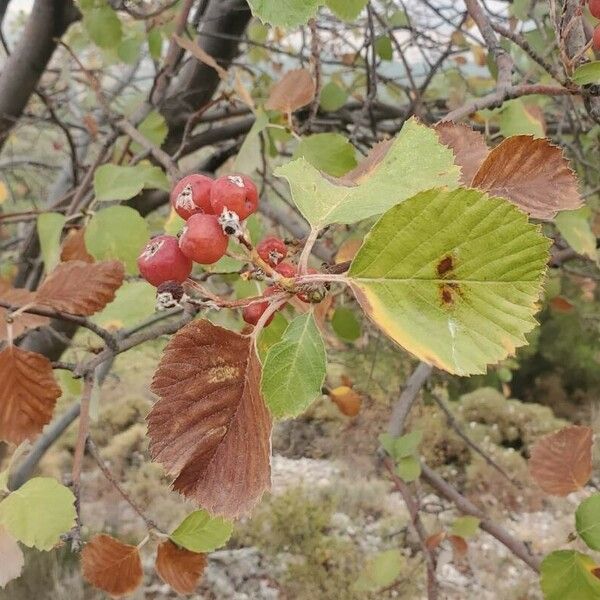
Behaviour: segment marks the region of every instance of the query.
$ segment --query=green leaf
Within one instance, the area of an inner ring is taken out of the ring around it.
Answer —
[[[382,446],[390,456],[396,460],[416,455],[418,447],[422,440],[422,431],[416,430],[399,437],[395,437],[387,433],[380,434],[379,441]]]
[[[398,10],[393,13],[389,19],[389,25],[392,27],[405,27],[409,26],[410,22],[408,18],[407,14],[405,10]]]
[[[272,322],[268,327],[263,328],[257,340],[257,349],[261,362],[265,361],[269,349],[274,345],[280,341],[288,326],[288,322],[280,312],[276,312]]]
[[[590,572],[597,566],[589,556],[573,550],[559,550],[551,553],[544,558],[540,568],[541,586],[545,600],[598,600],[600,596],[600,580]]]
[[[486,365],[500,361],[526,343],[525,334],[535,327],[535,312],[548,256],[549,240],[542,235],[540,227],[529,223],[526,215],[513,205],[501,198],[491,198],[479,190],[459,189],[453,191],[431,190],[419,194],[388,211],[372,228],[352,263],[348,275],[350,284],[367,315],[391,338],[424,361],[456,374],[463,375],[486,372]]]
[[[354,585],[356,591],[363,592],[376,591],[382,588],[390,586],[399,577],[406,562],[406,559],[398,549],[391,549],[379,553],[368,560],[365,568]]]
[[[302,214],[312,226],[319,229],[331,223],[350,224],[381,213],[421,191],[436,186],[457,187],[461,170],[454,164],[454,155],[450,149],[440,144],[434,131],[412,118],[404,126],[393,142],[382,160],[364,172],[355,181],[333,180],[325,177],[302,157],[276,169],[275,174],[288,180],[293,199]]]
[[[345,174],[357,165],[355,148],[352,145],[344,136],[336,133],[319,133],[303,138],[297,147],[294,154],[294,158],[303,157],[311,164],[318,169],[330,175],[338,177]]]
[[[50,272],[59,262],[61,250],[60,244],[61,234],[66,221],[66,217],[59,213],[50,212],[39,215],[37,222],[37,231],[40,244],[42,259],[44,263],[44,269],[46,273]]]
[[[451,532],[454,535],[467,539],[474,536],[478,532],[480,521],[477,517],[471,516],[463,516],[456,519],[453,524]]]
[[[28,547],[35,547],[40,550],[50,550],[60,542],[60,536],[71,530],[75,523],[76,515],[74,504],[75,498],[72,492],[52,478],[38,477],[30,480],[17,490],[13,492],[0,503],[0,522],[10,533],[14,537]]]
[[[352,310],[342,307],[338,307],[334,313],[331,322],[332,327],[335,333],[344,341],[352,342],[359,338],[361,334],[361,326],[355,314]]]
[[[122,29],[121,22],[115,11],[108,5],[84,11],[83,24],[93,42],[101,48],[107,49],[116,48],[121,41],[122,35]]]
[[[154,287],[144,281],[126,282],[116,291],[116,298],[100,312],[91,317],[94,322],[104,327],[110,327],[114,329],[130,327],[150,317],[155,313],[156,291]]]
[[[160,30],[156,28],[154,28],[147,33],[147,39],[148,47],[151,58],[155,60],[159,60],[161,56],[162,50],[162,36]]]
[[[269,349],[263,367],[261,387],[265,401],[274,417],[281,418],[296,416],[305,410],[321,392],[326,370],[326,358],[325,347],[311,312],[297,317],[291,321],[281,340]]]
[[[122,166],[111,164],[106,164],[99,167],[94,174],[94,190],[98,201],[126,200],[135,196],[145,188],[156,188],[168,191],[170,187],[167,178],[159,167],[141,163],[134,166]]]
[[[409,483],[418,479],[421,473],[421,467],[420,462],[415,456],[407,456],[399,459],[396,464],[396,474],[405,482]]]
[[[336,82],[331,81],[322,88],[320,99],[320,107],[323,111],[334,112],[340,109],[346,102],[349,94],[341,87]]]
[[[391,41],[389,36],[380,36],[376,38],[374,46],[377,55],[384,60],[389,61],[393,60],[393,50]]]
[[[137,274],[137,258],[150,237],[147,223],[134,209],[124,206],[112,206],[96,213],[89,222],[84,235],[86,247],[92,256],[97,260],[114,259],[120,260],[125,264],[127,272],[131,274]]]
[[[178,545],[183,547],[193,552],[201,553],[210,552],[226,544],[231,536],[233,529],[233,523],[221,517],[211,517],[207,511],[203,510],[197,510],[188,515],[173,532],[169,538]]]
[[[545,137],[545,133],[543,124],[532,112],[528,111],[524,102],[520,99],[515,99],[504,103],[500,111],[500,120],[499,125],[501,134],[505,137],[520,135],[531,135],[537,138],[541,138]]]
[[[139,125],[137,129],[144,137],[160,148],[167,136],[168,132],[168,127],[165,119],[158,111],[151,111]],[[134,151],[138,151],[136,148]]]
[[[120,60],[127,64],[135,64],[139,57],[141,45],[143,40],[138,37],[129,37],[121,41],[117,48],[117,54]]]
[[[590,548],[594,550],[600,550],[600,494],[595,494],[581,502],[576,511],[575,518],[577,531],[579,535],[587,545]]]
[[[260,135],[269,123],[268,115],[260,108],[256,113],[256,118],[254,123],[243,142],[237,155],[234,164],[233,171],[241,173],[251,174],[260,167],[262,162],[261,151]]]
[[[358,17],[367,4],[369,0],[325,0],[325,3],[330,10],[339,18],[346,21],[353,21],[358,18]]]
[[[598,259],[598,253],[596,247],[596,237],[592,231],[588,216],[588,210],[585,208],[576,210],[560,212],[555,218],[555,223],[562,236],[575,251],[590,258],[595,261]]]
[[[323,0],[248,0],[253,15],[257,17],[264,23],[286,27],[298,26],[307,23],[309,19],[315,16],[318,8],[323,2]]]
[[[584,85],[598,83],[600,82],[600,61],[594,61],[582,65],[577,68],[573,74],[572,79],[577,85]]]

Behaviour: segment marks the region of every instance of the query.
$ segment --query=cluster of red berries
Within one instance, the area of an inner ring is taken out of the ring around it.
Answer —
[[[595,19],[600,19],[600,0],[589,0],[589,8],[590,12]],[[600,24],[596,26],[593,35],[593,46],[595,50],[600,50]]]
[[[225,255],[230,235],[237,235],[243,233],[239,223],[256,211],[258,206],[258,191],[252,180],[245,175],[229,175],[214,180],[204,175],[194,174],[183,178],[173,188],[170,197],[172,208],[187,222],[179,236],[161,235],[154,238],[143,249],[137,261],[140,273],[149,283],[158,288],[159,297],[163,292],[177,302],[183,297],[182,285],[190,276],[194,262],[201,264],[213,264]],[[286,244],[278,237],[267,237],[256,246],[257,255],[272,269],[284,278],[294,278],[297,274],[297,266],[284,261],[288,253]],[[269,300],[250,303],[243,308],[242,317],[248,324],[256,325],[269,305]],[[263,294],[265,298],[282,291],[276,284],[266,288]],[[296,297],[306,302],[319,301],[313,296],[302,291]],[[269,325],[273,318],[273,314],[264,325]],[[318,273],[313,269],[309,269],[308,273]]]

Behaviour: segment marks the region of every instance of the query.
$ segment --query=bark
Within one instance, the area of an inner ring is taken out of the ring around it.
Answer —
[[[80,15],[72,0],[36,0],[18,45],[6,61],[0,76],[0,150],[4,144],[10,131],[21,115],[46,68],[57,45],[57,41],[64,33],[71,23],[78,19]]]

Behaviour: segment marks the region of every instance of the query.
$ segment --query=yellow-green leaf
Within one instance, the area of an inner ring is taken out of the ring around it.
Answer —
[[[539,227],[528,222],[526,215],[510,203],[500,198],[492,198],[477,190],[461,188],[453,191],[431,190],[421,193],[389,210],[373,227],[351,265],[348,275],[350,284],[367,315],[391,338],[424,361],[459,375],[485,373],[487,365],[501,360],[526,343],[525,334],[537,324],[534,318],[548,254],[549,241],[542,235]]]
[[[591,572],[597,566],[589,556],[573,550],[562,550],[553,552],[545,557],[540,567],[541,585],[545,600],[597,600],[600,596],[600,579]]]
[[[233,526],[232,522],[220,517],[211,517],[207,511],[203,510],[197,510],[188,515],[174,531],[170,536],[171,540],[177,544],[193,552],[210,552],[224,545],[228,540],[232,534]]]

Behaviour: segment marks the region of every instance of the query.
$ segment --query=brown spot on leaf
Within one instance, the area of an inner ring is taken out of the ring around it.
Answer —
[[[596,577],[600,579],[600,567],[594,567],[591,571],[592,574]]]
[[[454,263],[453,259],[451,255],[447,255],[439,262],[437,266],[437,270],[438,276],[443,277],[451,271],[454,267]]]
[[[442,305],[447,307],[453,305],[456,300],[456,296],[460,293],[460,289],[458,284],[454,282],[444,282],[439,285],[440,296]]]

